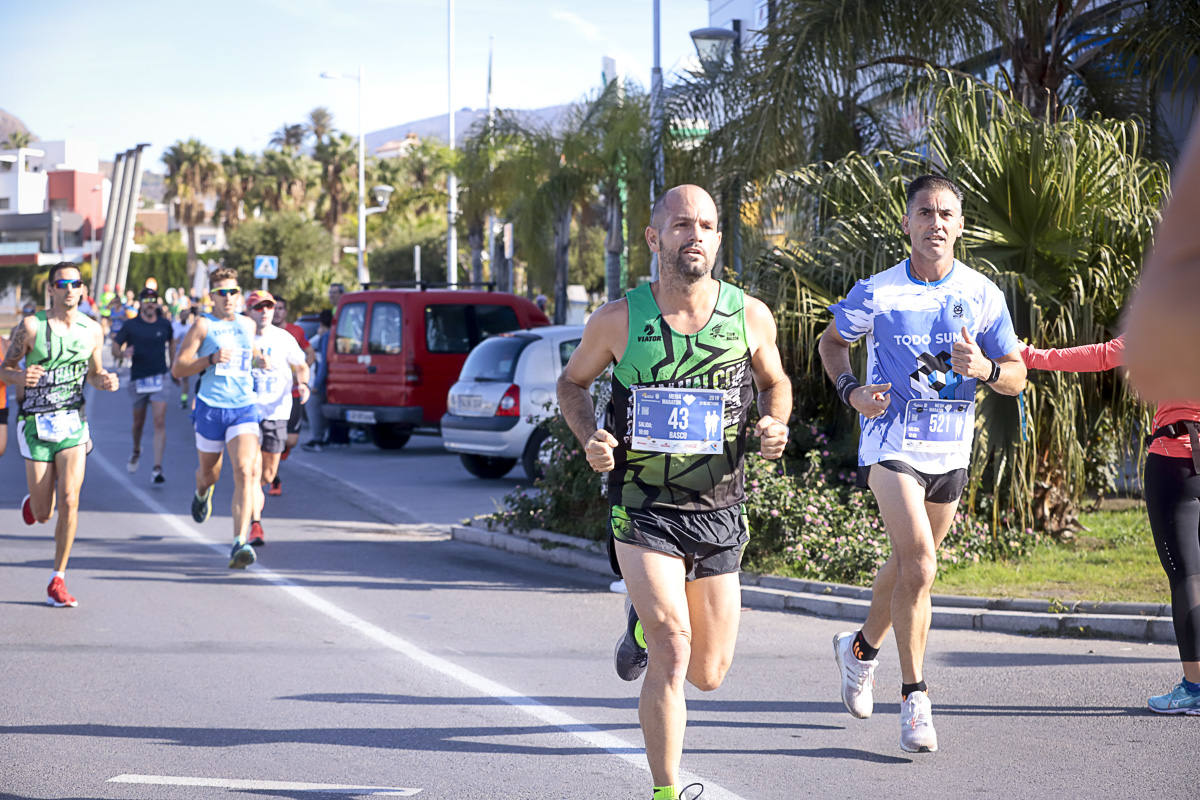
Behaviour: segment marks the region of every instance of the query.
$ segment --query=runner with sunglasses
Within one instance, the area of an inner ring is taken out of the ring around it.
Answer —
[[[57,506],[54,570],[47,591],[46,603],[55,607],[76,607],[78,601],[66,591],[65,574],[78,523],[78,499],[85,472],[86,455],[91,449],[90,433],[84,410],[83,384],[85,380],[98,390],[117,391],[119,378],[102,367],[103,335],[99,324],[77,310],[84,287],[77,266],[66,261],[51,268],[49,278],[51,309],[25,317],[15,329],[0,368],[0,382],[17,387],[18,411],[18,443],[26,464],[28,494],[22,499],[21,512],[26,525],[48,521]]]
[[[259,471],[259,418],[251,370],[269,368],[267,361],[254,343],[255,327],[251,319],[238,313],[240,297],[236,269],[221,267],[211,275],[213,313],[198,316],[186,335],[172,368],[173,376],[181,379],[201,374],[193,415],[199,464],[196,474],[196,492],[190,506],[195,522],[204,522],[211,514],[213,489],[220,475],[223,451],[229,450],[235,485],[232,503],[233,539],[229,568],[245,569],[257,559],[247,539]]]

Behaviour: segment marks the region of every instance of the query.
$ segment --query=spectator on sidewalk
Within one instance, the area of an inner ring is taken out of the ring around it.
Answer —
[[[327,359],[326,352],[332,321],[332,312],[328,309],[320,311],[318,332],[310,342],[315,355],[315,360],[310,377],[311,397],[306,409],[311,431],[310,439],[302,445],[303,449],[312,452],[321,452],[326,443],[329,427],[322,411],[325,401],[325,380],[327,373]]]

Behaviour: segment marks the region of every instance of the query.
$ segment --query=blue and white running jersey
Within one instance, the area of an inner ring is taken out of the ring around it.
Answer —
[[[838,332],[849,343],[867,336],[868,357],[865,384],[891,383],[889,407],[883,415],[870,420],[860,417],[859,465],[864,466],[887,460],[900,460],[925,473],[940,474],[968,466],[974,426],[974,401],[977,381],[953,372],[950,365],[953,343],[961,340],[964,326],[986,356],[995,359],[1015,351],[1020,346],[1002,292],[991,280],[956,260],[949,274],[933,284],[913,277],[908,259],[891,268],[859,281],[842,301],[830,306]]]
[[[208,406],[218,408],[238,408],[255,405],[256,401],[251,370],[252,353],[255,325],[248,317],[239,314],[230,320],[222,320],[205,313],[208,327],[207,334],[197,351],[197,358],[204,359],[220,349],[226,348],[234,351],[231,361],[208,366],[201,374],[198,395]]]

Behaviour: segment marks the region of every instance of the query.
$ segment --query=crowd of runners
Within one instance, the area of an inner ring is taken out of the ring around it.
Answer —
[[[721,239],[716,204],[701,187],[686,185],[670,189],[656,202],[644,237],[659,263],[658,278],[593,313],[557,385],[560,408],[595,471],[607,473],[611,563],[629,591],[615,654],[615,671],[627,682],[643,677],[638,711],[656,800],[673,800],[689,792],[679,782],[686,716],[684,682],[707,691],[720,687],[732,662],[740,617],[739,563],[750,534],[746,518],[743,462],[752,436],[764,458],[780,459],[787,443],[793,394],[776,344],[776,324],[767,305],[711,274]],[[922,175],[907,186],[906,212],[898,222],[912,246],[908,258],[859,282],[829,309],[833,317],[817,349],[838,398],[859,416],[858,475],[877,502],[893,551],[874,579],[869,614],[861,629],[837,634],[832,642],[842,701],[854,718],[872,716],[874,675],[888,631],[894,634],[901,675],[900,748],[911,753],[939,749],[925,664],[937,548],[950,529],[967,480],[978,389],[1014,397],[1023,390],[1029,369],[1104,370],[1123,363],[1124,340],[1058,351],[1033,349],[1019,342],[1002,292],[992,281],[953,257],[964,227],[963,191],[944,176]],[[262,518],[266,494],[278,493],[278,464],[296,442],[300,408],[308,399],[313,350],[300,332],[279,327],[283,302],[262,290],[243,296],[235,270],[222,268],[211,274],[210,310],[195,314],[181,337],[167,319],[153,287],[140,292],[137,312],[111,334],[112,354],[118,361],[132,357],[127,388],[133,404],[131,473],[140,463],[142,429],[149,408],[155,423],[153,483],[163,483],[161,418],[176,380],[184,394],[195,380],[193,417],[198,465],[190,512],[197,523],[207,521],[226,452],[234,480],[230,568],[248,567],[265,539]],[[26,523],[47,522],[57,509],[55,563],[46,601],[56,606],[75,606],[63,580],[78,518],[78,497],[90,440],[82,384],[116,392],[121,381],[102,364],[105,331],[79,310],[82,284],[77,267],[61,263],[50,270],[50,308],[22,319],[6,346],[0,379],[18,389],[17,436],[30,489],[20,508]],[[1176,636],[1185,677],[1172,690],[1147,701],[1156,713],[1200,714],[1200,402],[1160,402],[1148,444],[1145,489],[1150,525],[1171,588]],[[589,387],[612,366],[610,404],[597,415]],[[851,368],[850,349],[861,340],[867,350],[863,380]]]

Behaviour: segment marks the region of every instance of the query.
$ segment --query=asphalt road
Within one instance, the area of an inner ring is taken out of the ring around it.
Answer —
[[[425,523],[448,523],[492,508],[495,498],[524,477],[484,482],[471,477],[430,437],[388,454],[364,444],[284,462],[284,497],[269,500],[265,520],[268,543],[251,571],[228,571],[230,479],[222,477],[210,521],[197,526],[187,514],[195,462],[188,419],[171,407],[165,487],[149,486],[149,460],[128,476],[128,397],[96,394],[89,413],[96,442],[83,492],[80,530],[67,578],[80,607],[54,610],[42,603],[53,551],[51,526],[24,527],[16,507],[26,489],[11,424],[8,453],[0,463],[0,798],[190,798],[400,796],[427,798],[645,798],[649,793],[636,718],[636,685],[623,683],[611,671],[611,648],[621,626],[621,598],[607,592],[604,577],[451,540]],[[735,664],[722,688],[706,695],[690,688],[685,770],[708,786],[703,799],[781,800],[799,797],[1115,797],[1195,798],[1200,795],[1200,718],[1158,717],[1144,711],[1145,698],[1176,683],[1180,671],[1173,646],[934,631],[927,663],[941,752],[916,757],[898,750],[898,668],[890,643],[883,652],[874,718],[855,721],[840,706],[830,639],[848,623],[765,611],[745,611]],[[382,495],[412,516],[399,524],[371,501]],[[330,474],[361,487],[352,493]]]

